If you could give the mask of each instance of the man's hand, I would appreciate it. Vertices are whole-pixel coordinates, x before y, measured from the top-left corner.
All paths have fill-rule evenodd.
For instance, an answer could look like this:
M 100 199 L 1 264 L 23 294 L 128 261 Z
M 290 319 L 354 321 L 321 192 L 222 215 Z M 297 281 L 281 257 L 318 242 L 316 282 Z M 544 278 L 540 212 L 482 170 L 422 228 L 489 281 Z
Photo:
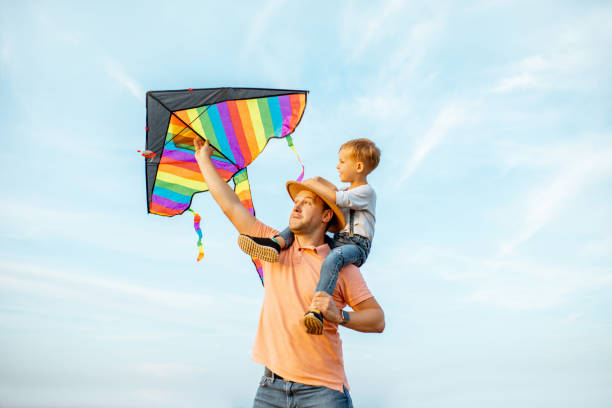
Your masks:
M 195 149 L 195 157 L 203 177 L 212 196 L 222 210 L 238 231 L 239 233 L 246 234 L 250 232 L 256 220 L 254 216 L 244 207 L 236 194 L 221 177 L 210 159 L 214 149 L 210 144 L 199 137 L 195 137 L 193 141 Z
M 345 324 L 345 327 L 362 332 L 373 332 L 382 333 L 385 327 L 384 311 L 373 297 L 363 301 L 358 304 L 353 306 L 354 311 L 350 313 L 350 318 L 349 322 Z M 341 311 L 339 311 L 332 297 L 325 292 L 317 292 L 310 307 L 315 309 L 320 310 L 324 318 L 330 322 L 338 324 L 344 320 Z
M 194 139 L 195 154 L 196 160 L 200 164 L 203 160 L 210 159 L 214 149 L 210 145 L 208 140 L 205 141 L 201 138 L 196 136 Z
M 313 300 L 311 304 L 311 309 L 315 309 L 320 311 L 325 319 L 333 323 L 337 324 L 342 322 L 343 320 L 341 312 L 338 309 L 332 297 L 328 293 L 321 291 L 314 294 Z

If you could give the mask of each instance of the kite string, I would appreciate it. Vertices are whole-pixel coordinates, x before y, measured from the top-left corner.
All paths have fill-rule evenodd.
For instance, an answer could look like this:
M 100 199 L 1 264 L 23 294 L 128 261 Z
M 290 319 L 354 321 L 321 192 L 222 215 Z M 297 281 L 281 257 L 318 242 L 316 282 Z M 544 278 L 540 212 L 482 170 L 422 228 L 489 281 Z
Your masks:
M 199 238 L 197 242 L 199 252 L 197 260 L 199 262 L 204 257 L 204 253 L 203 249 L 202 240 L 203 235 L 201 230 L 200 225 L 201 218 L 199 214 L 191 209 L 192 208 L 188 208 L 188 211 L 192 212 L 194 215 L 194 228 Z
M 292 139 L 290 135 L 287 135 L 286 138 L 288 145 L 293 151 L 297 157 L 298 160 L 302 167 L 302 171 L 300 175 L 296 180 L 296 181 L 300 182 L 302 181 L 304 177 L 305 169 L 304 165 L 301 160 L 299 155 L 293 143 Z

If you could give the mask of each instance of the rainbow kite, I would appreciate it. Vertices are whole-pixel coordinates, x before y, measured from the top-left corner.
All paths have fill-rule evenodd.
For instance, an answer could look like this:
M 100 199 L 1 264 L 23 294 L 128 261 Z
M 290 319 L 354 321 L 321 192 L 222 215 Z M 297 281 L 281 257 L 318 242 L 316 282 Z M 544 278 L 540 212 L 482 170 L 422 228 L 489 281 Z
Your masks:
M 148 212 L 165 216 L 173 216 L 189 210 L 194 213 L 194 226 L 198 234 L 199 260 L 203 258 L 202 236 L 200 225 L 200 216 L 190 208 L 193 194 L 209 190 L 195 159 L 194 138 L 199 137 L 210 142 L 215 150 L 212 156 L 213 164 L 223 179 L 234 183 L 234 190 L 243 204 L 251 213 L 255 215 L 247 172 L 247 167 L 263 150 L 271 138 L 286 138 L 289 145 L 295 152 L 291 135 L 301 120 L 306 104 L 306 91 L 242 88 L 214 88 L 173 91 L 151 91 L 147 93 L 147 138 L 146 151 L 150 152 L 146 159 L 146 172 Z M 257 258 L 253 260 L 263 283 L 261 263 Z M 302 165 L 302 173 L 298 179 L 302 179 L 304 173 Z

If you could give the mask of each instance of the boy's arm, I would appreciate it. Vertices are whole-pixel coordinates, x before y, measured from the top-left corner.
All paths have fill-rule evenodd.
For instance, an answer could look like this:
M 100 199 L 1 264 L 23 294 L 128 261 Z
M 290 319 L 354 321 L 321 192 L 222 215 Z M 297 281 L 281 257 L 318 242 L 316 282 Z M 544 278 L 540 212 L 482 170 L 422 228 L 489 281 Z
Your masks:
M 357 331 L 364 332 L 374 332 L 379 333 L 383 332 L 385 325 L 384 312 L 373 296 L 357 304 L 353 307 L 354 311 L 349 313 L 350 320 L 344 326 Z M 313 308 L 320 310 L 326 320 L 335 323 L 340 324 L 344 319 L 341 311 L 339 311 L 332 297 L 325 292 L 316 292 L 312 302 Z
M 194 140 L 194 146 L 196 150 L 195 156 L 202 174 L 211 194 L 228 219 L 241 234 L 249 234 L 251 231 L 256 219 L 242 204 L 239 198 L 227 183 L 223 180 L 214 167 L 211 160 L 211 156 L 213 152 L 213 148 L 209 145 L 208 141 L 204 142 L 201 138 L 197 137 Z
M 367 209 L 372 206 L 376 199 L 374 190 L 369 185 L 365 185 L 352 189 L 344 191 L 336 191 L 336 202 L 339 207 L 346 208 L 350 208 L 356 210 L 360 210 Z

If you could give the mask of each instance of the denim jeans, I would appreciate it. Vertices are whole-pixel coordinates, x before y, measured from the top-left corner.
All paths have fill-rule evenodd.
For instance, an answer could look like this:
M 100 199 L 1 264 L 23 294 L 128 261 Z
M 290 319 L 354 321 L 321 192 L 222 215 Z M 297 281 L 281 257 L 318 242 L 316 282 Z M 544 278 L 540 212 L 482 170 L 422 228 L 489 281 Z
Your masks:
M 289 248 L 292 244 L 294 240 L 294 235 L 290 228 L 286 227 L 285 229 L 275 236 L 280 236 L 284 241 L 284 248 Z
M 322 291 L 332 295 L 335 289 L 339 272 L 342 267 L 350 264 L 354 264 L 358 267 L 362 266 L 368 257 L 371 245 L 371 241 L 364 237 L 357 235 L 350 235 L 346 233 L 336 233 L 331 243 L 328 235 L 325 233 L 325 242 L 329 244 L 331 251 L 322 263 L 319 281 L 314 293 Z M 288 227 L 278 234 L 285 242 L 285 248 L 288 248 L 294 242 L 294 234 Z
M 282 231 L 274 237 L 280 236 L 284 241 L 284 248 L 289 248 L 292 244 L 294 241 L 294 235 L 290 228 L 288 227 Z M 328 234 L 324 234 L 324 241 L 331 247 L 329 248 L 334 248 L 334 239 L 331 238 Z
M 340 233 L 334 236 L 333 248 L 324 260 L 321 267 L 320 277 L 315 292 L 322 291 L 332 295 L 336 286 L 339 271 L 345 265 L 353 264 L 359 267 L 364 264 L 370 251 L 371 241 L 366 238 L 357 235 L 349 236 L 348 234 Z
M 353 408 L 352 402 L 348 391 L 343 386 L 344 392 L 340 392 L 323 386 L 314 386 L 293 382 L 283 380 L 278 378 L 273 374 L 265 374 L 261 379 L 260 384 L 255 397 L 253 408 Z

